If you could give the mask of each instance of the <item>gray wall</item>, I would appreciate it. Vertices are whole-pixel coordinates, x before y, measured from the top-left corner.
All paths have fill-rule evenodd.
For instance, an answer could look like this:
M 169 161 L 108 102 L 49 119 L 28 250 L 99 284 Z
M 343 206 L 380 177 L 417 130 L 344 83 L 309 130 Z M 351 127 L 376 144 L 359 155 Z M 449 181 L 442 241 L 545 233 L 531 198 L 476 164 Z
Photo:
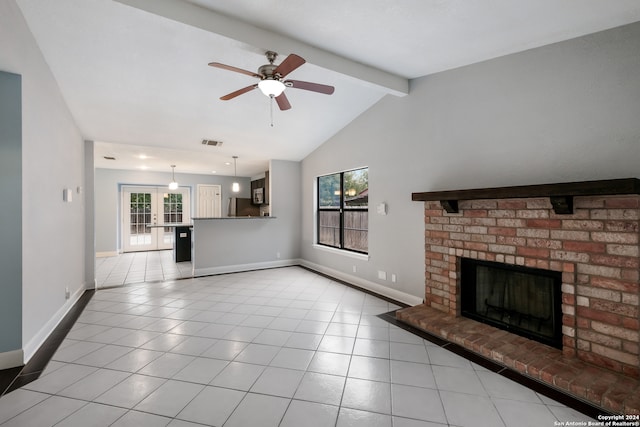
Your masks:
M 15 0 L 0 1 L 0 69 L 22 75 L 22 345 L 27 359 L 31 356 L 84 289 L 85 225 L 84 195 L 75 191 L 84 184 L 84 153 L 83 140 L 60 92 L 59 88 L 26 23 Z M 73 190 L 73 201 L 65 204 L 62 195 L 65 188 Z M 69 289 L 72 299 L 65 299 L 65 288 Z
M 194 224 L 194 267 L 196 275 L 209 274 L 294 264 L 298 263 L 300 255 L 301 207 L 299 197 L 301 191 L 300 180 L 300 162 L 270 160 L 270 193 L 271 219 L 242 219 L 196 220 Z
M 95 214 L 96 236 L 95 243 L 96 253 L 112 253 L 121 249 L 119 228 L 121 196 L 120 190 L 122 185 L 143 185 L 166 186 L 171 180 L 171 172 L 164 173 L 160 172 L 137 171 L 95 168 Z M 222 193 L 222 216 L 227 215 L 227 205 L 229 196 L 250 198 L 250 178 L 238 176 L 237 180 L 240 184 L 242 190 L 236 195 L 231 192 L 231 185 L 237 178 L 228 176 L 186 174 L 176 173 L 175 178 L 181 187 L 191 187 L 191 213 L 193 217 L 197 213 L 197 184 L 213 184 L 221 185 Z
M 424 294 L 424 248 L 423 203 L 411 202 L 411 193 L 433 190 L 458 189 L 632 177 L 640 177 L 640 23 L 412 80 L 410 94 L 404 98 L 386 97 L 302 161 L 302 257 L 311 262 L 422 298 Z M 370 257 L 367 261 L 314 249 L 314 180 L 317 175 L 369 165 L 370 191 Z M 397 284 L 376 279 L 378 269 L 399 275 Z M 375 214 L 375 205 L 388 202 L 388 216 Z M 355 264 L 358 273 L 351 273 Z
M 22 348 L 22 269 L 22 174 L 21 165 L 22 159 L 21 76 L 0 71 L 0 200 L 2 200 L 2 211 L 0 225 L 0 269 L 2 273 L 2 286 L 0 286 L 0 353 L 18 350 Z M 0 369 L 8 367 L 0 365 Z

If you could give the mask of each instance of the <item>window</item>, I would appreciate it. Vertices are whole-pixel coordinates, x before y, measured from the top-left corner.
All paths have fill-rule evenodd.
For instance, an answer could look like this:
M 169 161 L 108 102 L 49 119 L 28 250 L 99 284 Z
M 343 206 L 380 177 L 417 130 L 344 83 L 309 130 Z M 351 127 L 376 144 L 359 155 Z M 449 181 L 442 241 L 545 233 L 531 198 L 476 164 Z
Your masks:
M 368 167 L 344 172 L 321 176 L 317 178 L 318 197 L 317 226 L 317 244 L 363 253 L 368 253 Z

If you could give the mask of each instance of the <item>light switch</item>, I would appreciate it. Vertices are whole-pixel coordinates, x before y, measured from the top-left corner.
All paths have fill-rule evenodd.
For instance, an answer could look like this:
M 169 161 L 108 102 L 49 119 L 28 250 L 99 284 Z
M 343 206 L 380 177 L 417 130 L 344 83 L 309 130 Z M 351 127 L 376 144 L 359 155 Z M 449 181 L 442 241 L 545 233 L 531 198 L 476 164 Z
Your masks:
M 63 191 L 63 201 L 68 203 L 71 202 L 72 202 L 72 197 L 73 193 L 72 189 L 68 188 L 65 188 Z
M 379 203 L 381 204 L 377 205 L 377 213 L 381 215 L 386 215 L 387 213 L 387 208 L 386 203 Z

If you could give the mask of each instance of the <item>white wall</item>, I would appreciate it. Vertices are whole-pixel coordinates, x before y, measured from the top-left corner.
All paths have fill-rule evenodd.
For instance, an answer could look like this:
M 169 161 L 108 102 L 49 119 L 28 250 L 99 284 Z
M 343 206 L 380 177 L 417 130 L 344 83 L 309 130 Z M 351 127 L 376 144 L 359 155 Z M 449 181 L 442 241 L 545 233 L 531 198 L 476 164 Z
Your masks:
M 83 140 L 65 103 L 56 82 L 14 0 L 2 0 L 0 4 L 0 69 L 22 75 L 22 306 L 22 346 L 27 360 L 54 327 L 74 301 L 84 290 L 85 213 L 83 195 L 74 191 L 84 183 L 84 167 Z M 65 203 L 62 196 L 64 187 L 73 189 L 73 202 Z M 73 297 L 69 300 L 64 299 L 66 286 Z
M 120 222 L 121 185 L 142 185 L 165 186 L 171 181 L 172 175 L 170 171 L 166 173 L 158 172 L 95 168 L 95 195 L 96 253 L 114 253 L 121 250 L 119 220 Z M 250 178 L 212 175 L 184 174 L 176 173 L 175 178 L 181 187 L 189 187 L 191 191 L 191 216 L 197 215 L 197 184 L 216 184 L 221 185 L 222 209 L 223 216 L 227 214 L 229 197 L 237 197 L 250 198 Z M 231 192 L 231 184 L 237 180 L 240 184 L 240 191 L 237 195 Z
M 302 161 L 303 196 L 302 257 L 307 261 L 388 289 L 385 293 L 402 292 L 420 298 L 424 297 L 424 246 L 423 203 L 411 202 L 411 193 L 436 190 L 475 188 L 632 177 L 640 177 L 640 23 L 627 26 L 441 73 L 412 81 L 410 94 L 404 98 L 386 97 Z M 314 249 L 314 180 L 317 175 L 369 165 L 370 195 L 370 259 L 365 261 Z M 399 275 L 397 285 L 376 279 L 378 269 Z M 388 216 L 375 214 L 375 205 L 388 202 Z M 355 264 L 358 273 L 351 273 Z

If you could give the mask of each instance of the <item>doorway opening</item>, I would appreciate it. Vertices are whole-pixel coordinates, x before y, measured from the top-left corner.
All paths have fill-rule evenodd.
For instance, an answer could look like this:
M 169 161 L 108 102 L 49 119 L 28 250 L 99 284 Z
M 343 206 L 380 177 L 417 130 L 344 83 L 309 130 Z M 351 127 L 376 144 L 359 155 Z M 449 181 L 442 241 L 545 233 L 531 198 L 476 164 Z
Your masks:
M 190 188 L 179 188 L 175 190 L 170 190 L 166 187 L 132 186 L 122 186 L 122 217 L 123 221 L 122 232 L 122 244 L 123 252 L 133 252 L 172 249 L 174 241 L 174 228 L 163 224 L 180 224 L 190 222 Z

